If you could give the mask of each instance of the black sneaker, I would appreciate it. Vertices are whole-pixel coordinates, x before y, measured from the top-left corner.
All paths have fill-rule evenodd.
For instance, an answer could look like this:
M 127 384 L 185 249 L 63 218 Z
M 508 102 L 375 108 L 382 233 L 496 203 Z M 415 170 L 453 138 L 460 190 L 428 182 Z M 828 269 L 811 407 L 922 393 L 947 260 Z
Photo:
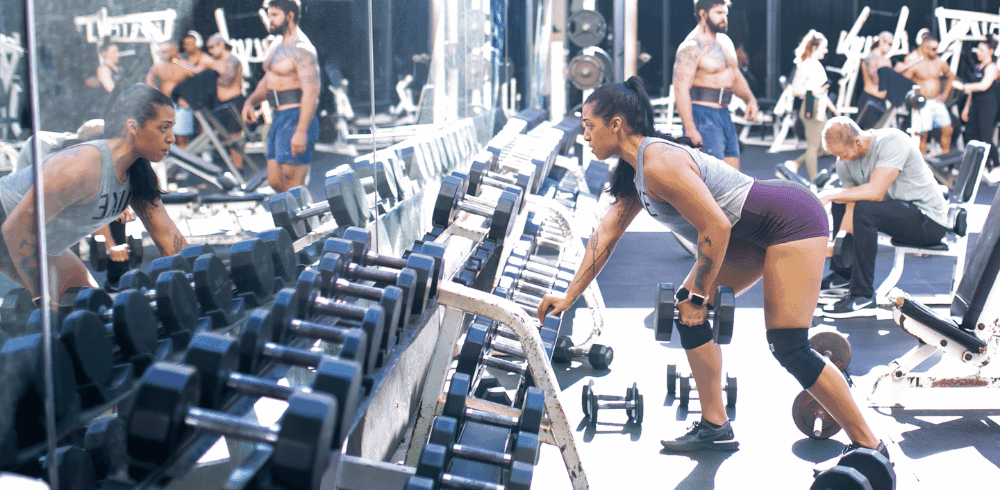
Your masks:
M 707 450 L 712 451 L 737 451 L 740 445 L 735 439 L 733 431 L 729 421 L 720 427 L 716 427 L 702 420 L 693 424 L 685 435 L 673 440 L 660 440 L 665 451 L 672 452 L 686 452 Z
M 879 441 L 876 451 L 883 455 L 887 460 L 890 460 L 889 453 L 883 441 Z M 863 447 L 858 444 L 853 442 L 844 448 L 842 455 L 861 447 Z
M 873 298 L 869 298 L 851 295 L 847 295 L 841 300 L 829 305 L 824 306 L 821 311 L 823 316 L 831 318 L 849 318 L 867 316 L 875 316 L 877 312 L 877 305 Z
M 848 288 L 850 284 L 850 280 L 843 277 L 836 272 L 830 272 L 821 282 L 821 290 L 842 289 Z

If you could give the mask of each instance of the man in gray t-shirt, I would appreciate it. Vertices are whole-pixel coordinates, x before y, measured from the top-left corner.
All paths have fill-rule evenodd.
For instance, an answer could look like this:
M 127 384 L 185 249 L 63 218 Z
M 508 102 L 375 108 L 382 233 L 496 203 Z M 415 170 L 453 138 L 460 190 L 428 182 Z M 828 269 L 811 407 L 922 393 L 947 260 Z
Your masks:
M 838 158 L 836 169 L 844 188 L 822 193 L 819 197 L 824 205 L 831 202 L 847 205 L 839 228 L 852 236 L 844 242 L 853 248 L 854 260 L 850 268 L 835 268 L 824 282 L 824 288 L 839 280 L 850 284 L 849 292 L 843 299 L 822 309 L 824 317 L 843 318 L 876 314 L 873 287 L 878 232 L 886 233 L 897 241 L 918 246 L 929 246 L 940 242 L 948 228 L 947 204 L 929 168 L 922 158 L 918 148 L 906 133 L 894 128 L 861 131 L 855 122 L 844 116 L 829 119 L 823 130 L 823 145 L 828 152 Z

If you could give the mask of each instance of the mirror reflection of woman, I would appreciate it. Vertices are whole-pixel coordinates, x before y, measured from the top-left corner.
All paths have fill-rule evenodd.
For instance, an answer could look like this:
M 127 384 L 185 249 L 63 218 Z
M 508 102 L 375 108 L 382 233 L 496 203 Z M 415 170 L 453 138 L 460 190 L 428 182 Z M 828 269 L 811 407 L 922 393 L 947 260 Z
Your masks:
M 105 132 L 106 138 L 83 143 L 52 154 L 43 162 L 44 205 L 47 241 L 47 258 L 51 280 L 51 298 L 55 304 L 65 290 L 73 286 L 98 287 L 96 282 L 80 259 L 70 250 L 71 246 L 119 217 L 128 206 L 132 207 L 163 256 L 176 254 L 188 243 L 167 213 L 160 198 L 161 192 L 150 162 L 160 161 L 167 155 L 174 138 L 172 131 L 174 112 L 172 101 L 151 87 L 135 85 L 126 89 L 106 117 Z M 27 167 L 0 179 L 0 233 L 0 271 L 29 291 L 36 300 L 40 297 L 36 196 L 34 188 L 34 167 Z
M 995 61 L 995 53 L 998 42 L 994 35 L 988 35 L 986 39 L 980 41 L 974 49 L 977 61 L 971 81 L 967 83 L 956 80 L 952 82 L 953 88 L 965 92 L 968 96 L 960 117 L 965 124 L 967 141 L 977 140 L 991 144 L 987 163 L 988 169 L 997 168 L 999 162 L 996 142 L 993 137 L 998 111 L 998 91 L 1000 91 L 1000 71 Z

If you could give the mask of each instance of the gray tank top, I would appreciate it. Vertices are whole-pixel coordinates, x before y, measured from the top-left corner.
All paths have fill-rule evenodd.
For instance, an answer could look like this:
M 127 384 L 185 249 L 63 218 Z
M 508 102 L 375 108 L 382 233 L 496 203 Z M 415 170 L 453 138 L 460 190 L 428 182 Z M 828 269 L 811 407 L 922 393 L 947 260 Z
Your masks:
M 643 154 L 648 145 L 654 143 L 664 143 L 685 150 L 692 158 L 698 167 L 701 175 L 701 179 L 733 225 L 740 219 L 744 203 L 754 180 L 721 161 L 690 147 L 654 137 L 645 137 L 638 150 L 637 169 L 634 181 L 643 207 L 653 218 L 693 243 L 697 243 L 697 229 L 681 215 L 674 206 L 667 202 L 654 200 L 646 191 L 644 171 Z
M 82 143 L 97 148 L 101 154 L 101 162 L 99 192 L 93 201 L 69 206 L 50 219 L 46 225 L 48 254 L 55 256 L 64 253 L 69 247 L 117 218 L 127 208 L 131 195 L 131 186 L 129 178 L 123 183 L 118 180 L 115 174 L 112 154 L 106 139 Z M 34 168 L 30 166 L 0 178 L 0 203 L 8 217 L 34 183 Z

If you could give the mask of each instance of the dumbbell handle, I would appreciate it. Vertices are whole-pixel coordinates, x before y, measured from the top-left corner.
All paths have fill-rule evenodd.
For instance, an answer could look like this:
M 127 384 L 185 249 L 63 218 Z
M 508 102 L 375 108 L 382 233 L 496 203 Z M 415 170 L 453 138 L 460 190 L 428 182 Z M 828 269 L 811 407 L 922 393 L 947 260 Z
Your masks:
M 231 372 L 226 381 L 227 387 L 246 395 L 250 395 L 285 400 L 289 399 L 296 389 L 287 386 L 279 385 L 274 381 L 256 376 L 248 375 L 236 372 Z
M 482 364 L 509 372 L 521 375 L 525 374 L 528 370 L 525 366 L 509 361 L 489 356 L 481 356 Z
M 623 401 L 624 397 L 616 395 L 593 395 L 596 396 L 598 400 L 605 401 Z
M 512 463 L 513 459 L 511 454 L 488 450 L 473 446 L 470 446 L 456 443 L 451 445 L 450 452 L 455 456 L 467 458 L 482 462 L 504 466 L 508 466 Z
M 541 298 L 528 294 L 518 291 L 512 291 L 512 298 L 514 301 L 526 306 L 533 306 L 537 307 L 541 303 Z
M 313 312 L 307 312 L 308 315 L 314 312 L 327 315 L 340 316 L 346 318 L 359 320 L 364 319 L 367 309 L 365 308 L 341 302 L 333 299 L 320 296 L 315 291 L 309 303 Z M 343 282 L 353 286 L 346 286 L 341 292 L 367 298 L 377 299 L 381 297 L 381 289 L 367 287 L 343 281 Z M 369 293 L 368 289 L 374 289 L 379 291 L 377 294 Z
M 302 337 L 318 339 L 335 342 L 343 342 L 347 329 L 341 327 L 324 325 L 298 319 L 292 319 L 289 324 L 289 330 Z
M 515 417 L 511 417 L 498 414 L 491 412 L 466 408 L 464 412 L 465 418 L 472 421 L 509 428 L 518 427 L 520 423 L 520 419 Z
M 294 215 L 294 219 L 306 219 L 317 216 L 320 216 L 326 213 L 330 210 L 328 201 L 318 201 L 308 205 L 308 206 L 297 211 Z
M 815 437 L 820 438 L 823 432 L 823 419 L 820 413 L 817 413 L 814 421 L 813 428 L 813 433 Z
M 631 400 L 627 401 L 623 400 L 617 401 L 607 401 L 601 400 L 600 396 L 598 396 L 599 401 L 603 401 L 605 403 L 599 403 L 600 408 L 616 409 L 635 408 L 637 404 L 636 400 Z
M 506 490 L 504 486 L 492 483 L 485 482 L 461 476 L 453 475 L 449 473 L 441 473 L 440 480 L 442 484 L 449 488 L 458 488 L 476 490 Z
M 185 423 L 193 427 L 206 430 L 212 433 L 242 440 L 271 444 L 276 444 L 278 440 L 278 431 L 273 428 L 249 424 L 237 420 L 231 415 L 215 411 L 193 407 L 188 409 L 185 419 Z
M 494 210 L 484 205 L 480 205 L 479 203 L 469 202 L 470 196 L 466 196 L 466 201 L 461 201 L 456 204 L 457 209 L 464 211 L 468 213 L 492 219 Z
M 385 267 L 400 270 L 408 266 L 407 264 L 407 260 L 402 258 L 396 257 L 389 255 L 382 255 L 371 252 L 366 252 L 363 257 L 364 262 L 360 265 L 372 265 Z
M 376 282 L 393 283 L 399 278 L 399 272 L 386 271 L 367 267 L 352 263 L 347 265 L 347 273 L 352 277 L 369 280 Z
M 262 356 L 272 359 L 280 363 L 304 367 L 314 367 L 318 366 L 322 359 L 322 354 L 310 352 L 300 349 L 293 348 L 270 342 L 266 342 L 262 349 Z
M 340 293 L 346 295 L 378 300 L 383 296 L 384 289 L 366 285 L 351 282 L 344 279 L 339 278 L 331 284 L 331 289 L 334 294 Z M 317 300 L 323 302 L 335 303 L 333 300 L 317 295 Z M 321 304 L 317 302 L 317 307 Z

